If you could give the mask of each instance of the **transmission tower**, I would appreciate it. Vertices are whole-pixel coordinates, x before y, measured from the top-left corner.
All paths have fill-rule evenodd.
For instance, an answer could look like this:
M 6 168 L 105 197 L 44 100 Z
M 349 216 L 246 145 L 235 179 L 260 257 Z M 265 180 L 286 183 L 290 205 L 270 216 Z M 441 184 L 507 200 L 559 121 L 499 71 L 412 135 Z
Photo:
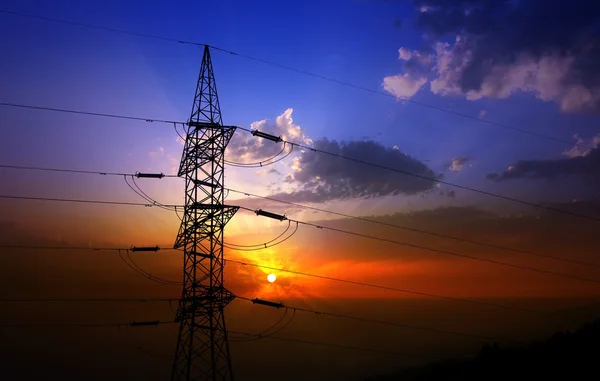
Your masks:
M 223 237 L 225 225 L 236 212 L 238 207 L 224 205 L 224 150 L 235 132 L 236 126 L 223 126 L 214 75 L 208 46 L 205 47 L 191 115 L 187 127 L 185 143 L 178 175 L 185 178 L 185 204 L 183 216 L 174 248 L 183 248 L 183 289 L 176 316 L 180 326 L 171 380 L 233 380 L 223 309 L 236 297 L 223 286 Z

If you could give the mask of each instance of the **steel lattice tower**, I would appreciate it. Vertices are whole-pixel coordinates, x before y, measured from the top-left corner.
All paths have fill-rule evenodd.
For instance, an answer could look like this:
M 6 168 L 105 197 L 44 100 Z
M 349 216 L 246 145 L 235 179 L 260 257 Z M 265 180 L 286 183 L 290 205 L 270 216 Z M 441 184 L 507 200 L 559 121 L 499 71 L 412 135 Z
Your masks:
M 183 288 L 176 317 L 180 326 L 171 380 L 233 380 L 223 309 L 235 296 L 223 286 L 223 233 L 225 225 L 238 209 L 238 207 L 224 205 L 224 151 L 235 131 L 235 126 L 223 126 L 214 75 L 208 46 L 205 47 L 191 115 L 188 123 L 184 148 L 178 175 L 185 178 L 185 208 L 174 248 L 184 248 L 183 269 Z

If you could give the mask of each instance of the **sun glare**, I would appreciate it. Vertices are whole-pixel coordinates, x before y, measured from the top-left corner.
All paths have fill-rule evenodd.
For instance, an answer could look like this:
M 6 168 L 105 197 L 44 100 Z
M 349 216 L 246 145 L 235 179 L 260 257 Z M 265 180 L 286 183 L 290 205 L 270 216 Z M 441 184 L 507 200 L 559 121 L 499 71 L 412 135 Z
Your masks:
M 275 282 L 276 278 L 277 277 L 273 274 L 269 274 L 267 277 L 268 282 L 272 283 Z

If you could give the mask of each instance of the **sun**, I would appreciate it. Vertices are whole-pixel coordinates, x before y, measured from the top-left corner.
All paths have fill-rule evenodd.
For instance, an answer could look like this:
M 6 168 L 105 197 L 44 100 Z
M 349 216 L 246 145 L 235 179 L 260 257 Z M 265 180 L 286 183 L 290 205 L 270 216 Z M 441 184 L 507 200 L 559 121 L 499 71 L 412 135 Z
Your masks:
M 275 282 L 276 278 L 277 278 L 275 274 L 269 274 L 267 277 L 268 282 L 272 283 Z

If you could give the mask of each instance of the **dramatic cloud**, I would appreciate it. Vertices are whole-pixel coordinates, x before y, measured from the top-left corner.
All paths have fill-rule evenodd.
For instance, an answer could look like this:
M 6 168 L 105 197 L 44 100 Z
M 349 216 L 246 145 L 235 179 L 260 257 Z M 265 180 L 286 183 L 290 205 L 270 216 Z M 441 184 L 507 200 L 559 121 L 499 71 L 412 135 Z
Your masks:
M 498 174 L 496 173 L 488 174 L 486 178 L 498 181 L 523 178 L 538 178 L 551 179 L 560 176 L 580 176 L 590 183 L 596 184 L 600 184 L 600 135 L 586 141 L 579 138 L 575 147 L 563 153 L 567 157 L 554 160 L 520 160 L 508 167 L 506 171 Z
M 382 169 L 368 166 L 355 162 L 311 151 L 306 151 L 294 159 L 291 168 L 295 171 L 288 175 L 284 181 L 294 186 L 295 192 L 277 194 L 276 197 L 288 200 L 310 202 L 323 202 L 336 199 L 365 198 L 402 194 L 411 195 L 435 189 L 435 182 Z M 442 176 L 436 174 L 424 163 L 403 153 L 399 149 L 388 148 L 374 141 L 362 141 L 340 142 L 321 139 L 314 142 L 314 148 L 335 154 L 375 163 L 410 173 L 437 179 Z
M 283 143 L 276 143 L 252 136 L 251 134 L 239 130 L 232 139 L 226 150 L 226 159 L 230 161 L 244 163 L 253 163 L 273 157 L 282 151 Z M 312 143 L 311 139 L 305 136 L 301 127 L 293 123 L 292 113 L 293 109 L 289 108 L 276 118 L 274 123 L 269 123 L 266 119 L 251 123 L 251 129 L 256 130 L 278 136 L 285 140 L 296 142 L 301 142 L 308 145 Z
M 552 1 L 532 0 L 528 1 L 444 0 L 415 0 L 417 26 L 426 31 L 424 39 L 429 48 L 419 53 L 419 61 L 414 61 L 415 53 L 405 48 L 400 49 L 400 57 L 404 62 L 404 74 L 384 78 L 384 89 L 400 98 L 411 97 L 430 78 L 430 90 L 435 94 L 463 96 L 472 101 L 483 98 L 506 98 L 519 91 L 530 93 L 542 100 L 557 102 L 563 112 L 600 112 L 600 75 L 597 70 L 600 65 L 600 3 L 594 0 Z M 387 85 L 388 78 L 401 78 L 395 86 Z M 427 76 L 414 77 L 417 72 L 428 72 Z
M 463 169 L 465 165 L 469 160 L 469 158 L 460 156 L 453 158 L 449 166 L 449 169 L 454 172 L 459 172 Z

